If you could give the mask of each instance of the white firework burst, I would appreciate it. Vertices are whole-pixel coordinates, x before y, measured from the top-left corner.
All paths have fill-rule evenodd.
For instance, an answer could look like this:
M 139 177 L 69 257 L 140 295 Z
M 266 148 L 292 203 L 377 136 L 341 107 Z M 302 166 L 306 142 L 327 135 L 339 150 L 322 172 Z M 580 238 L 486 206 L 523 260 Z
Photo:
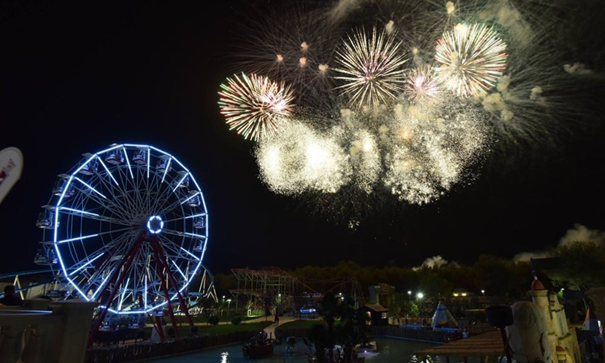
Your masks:
M 259 76 L 255 74 L 246 75 L 242 72 L 241 77 L 237 75 L 232 78 L 227 78 L 227 83 L 221 85 L 219 106 L 231 130 L 235 129 L 238 134 L 243 134 L 244 138 L 257 141 L 261 139 L 274 136 L 284 127 L 292 109 L 293 92 L 290 88 L 272 81 L 266 77 Z
M 438 79 L 443 86 L 458 96 L 463 97 L 480 95 L 494 87 L 506 68 L 507 55 L 505 42 L 500 38 L 496 32 L 484 24 L 457 24 L 452 31 L 446 31 L 437 42 L 435 57 L 437 64 L 436 70 Z
M 409 98 L 414 100 L 433 99 L 440 93 L 440 87 L 433 67 L 423 65 L 411 69 L 406 72 L 404 94 Z
M 360 109 L 364 107 L 373 107 L 386 104 L 397 97 L 398 93 L 402 90 L 404 83 L 404 71 L 402 66 L 406 61 L 401 48 L 401 41 L 397 41 L 393 35 L 387 35 L 383 30 L 378 34 L 377 29 L 373 28 L 370 39 L 363 30 L 356 31 L 343 42 L 341 47 L 337 51 L 337 66 L 333 70 L 340 74 L 333 78 L 344 83 L 337 87 L 348 100 L 349 108 Z

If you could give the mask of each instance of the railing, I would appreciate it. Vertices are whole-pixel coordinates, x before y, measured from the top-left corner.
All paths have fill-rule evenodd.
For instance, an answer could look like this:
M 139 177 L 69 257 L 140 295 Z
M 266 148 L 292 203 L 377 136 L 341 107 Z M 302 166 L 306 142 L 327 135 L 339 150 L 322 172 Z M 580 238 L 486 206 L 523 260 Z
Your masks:
M 77 300 L 54 302 L 46 300 L 28 300 L 25 307 L 0 307 L 0 363 L 14 363 L 18 362 L 29 363 L 47 362 L 52 363 L 81 363 L 84 358 L 93 310 L 96 304 Z
M 87 351 L 86 356 L 85 363 L 118 363 L 136 361 L 180 354 L 208 348 L 243 342 L 249 340 L 255 332 L 236 332 L 217 336 L 211 336 L 189 337 L 155 343 L 147 342 L 115 346 L 99 347 L 93 347 Z
M 380 336 L 400 338 L 404 339 L 438 343 L 444 343 L 462 338 L 462 332 L 439 331 L 435 331 L 429 328 L 419 329 L 411 329 L 388 326 L 374 326 L 371 333 L 375 336 Z

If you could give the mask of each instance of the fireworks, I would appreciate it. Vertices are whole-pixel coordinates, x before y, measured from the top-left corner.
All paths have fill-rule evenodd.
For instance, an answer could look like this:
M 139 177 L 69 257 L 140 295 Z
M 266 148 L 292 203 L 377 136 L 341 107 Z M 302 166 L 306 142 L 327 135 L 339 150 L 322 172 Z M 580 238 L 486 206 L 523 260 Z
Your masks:
M 274 138 L 262 140 L 259 144 L 256 153 L 262 179 L 274 192 L 289 195 L 299 194 L 306 191 L 317 191 L 329 193 L 334 193 L 349 181 L 351 169 L 348 163 L 348 157 L 335 140 L 328 135 L 320 134 L 301 122 L 292 121 L 284 131 Z
M 397 104 L 389 130 L 387 145 L 385 185 L 401 200 L 414 204 L 425 204 L 437 199 L 463 177 L 468 166 L 474 162 L 488 141 L 483 123 L 476 119 L 473 114 L 461 111 L 462 105 L 457 108 L 453 106 L 438 110 L 421 110 L 412 105 L 406 109 L 401 105 Z
M 380 149 L 374 136 L 367 130 L 361 129 L 354 133 L 349 151 L 351 163 L 356 175 L 355 180 L 356 187 L 370 194 L 373 190 L 375 185 L 382 171 Z
M 327 213 L 358 213 L 343 218 L 356 221 L 370 209 L 379 210 L 378 204 L 397 199 L 408 204 L 424 204 L 434 202 L 455 186 L 471 179 L 477 160 L 487 160 L 488 151 L 493 156 L 505 155 L 507 162 L 513 152 L 521 154 L 522 147 L 552 145 L 556 132 L 576 124 L 574 116 L 582 103 L 580 75 L 590 77 L 597 73 L 561 56 L 575 53 L 563 48 L 569 44 L 566 25 L 559 15 L 562 9 L 538 0 L 511 3 L 507 0 L 447 2 L 401 0 L 361 1 L 337 0 L 280 7 L 273 1 L 261 12 L 274 15 L 255 17 L 256 31 L 239 32 L 250 36 L 243 48 L 240 68 L 258 75 L 236 77 L 222 86 L 220 106 L 231 128 L 258 142 L 255 153 L 262 181 L 275 193 L 303 197 Z M 296 101 L 296 115 L 292 105 Z
M 334 78 L 345 82 L 336 89 L 342 89 L 343 95 L 348 98 L 348 104 L 354 108 L 359 109 L 365 106 L 375 107 L 396 98 L 404 83 L 404 72 L 402 66 L 406 61 L 401 50 L 401 42 L 397 42 L 395 37 L 386 35 L 383 31 L 378 35 L 375 27 L 369 40 L 364 31 L 357 31 L 344 42 L 341 49 L 337 51 L 337 62 L 340 67 L 333 69 L 340 74 Z
M 424 66 L 420 66 L 407 71 L 405 77 L 405 85 L 404 92 L 410 99 L 418 100 L 427 98 L 430 99 L 436 97 L 440 91 L 434 70 L 432 67 Z
M 445 88 L 462 97 L 479 95 L 484 93 L 496 85 L 497 80 L 503 73 L 506 68 L 506 45 L 493 30 L 483 24 L 474 24 L 469 26 L 464 24 L 459 24 L 451 31 L 446 31 L 437 43 L 435 59 L 438 64 L 436 70 L 438 78 Z
M 247 76 L 242 73 L 240 78 L 237 74 L 232 78 L 227 78 L 227 84 L 221 84 L 219 105 L 221 112 L 226 118 L 226 122 L 231 130 L 235 129 L 238 134 L 243 134 L 244 138 L 258 140 L 276 135 L 285 125 L 287 117 L 291 114 L 293 95 L 291 89 L 272 81 L 267 78 L 253 74 Z

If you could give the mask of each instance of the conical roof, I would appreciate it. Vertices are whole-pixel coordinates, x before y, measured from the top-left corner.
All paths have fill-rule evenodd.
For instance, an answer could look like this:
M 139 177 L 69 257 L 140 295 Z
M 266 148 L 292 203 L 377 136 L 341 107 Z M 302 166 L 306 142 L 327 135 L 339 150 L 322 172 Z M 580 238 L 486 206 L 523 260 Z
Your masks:
M 432 328 L 441 327 L 458 327 L 458 324 L 443 302 L 444 301 L 440 301 L 437 307 L 433 316 L 432 323 Z
M 589 308 L 588 307 L 586 317 L 582 327 L 582 330 L 593 331 L 599 331 L 598 320 L 596 316 L 593 311 Z

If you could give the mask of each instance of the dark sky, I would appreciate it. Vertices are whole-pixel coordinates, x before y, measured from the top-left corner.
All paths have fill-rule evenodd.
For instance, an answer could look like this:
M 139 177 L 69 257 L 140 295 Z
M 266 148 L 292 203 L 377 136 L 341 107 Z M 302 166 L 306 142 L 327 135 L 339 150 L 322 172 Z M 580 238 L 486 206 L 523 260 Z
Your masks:
M 488 157 L 475 184 L 457 188 L 430 207 L 380 207 L 381 211 L 365 219 L 356 233 L 322 215 L 310 214 L 297 200 L 273 194 L 260 182 L 250 143 L 227 129 L 218 109 L 216 92 L 221 81 L 230 74 L 229 62 L 233 36 L 232 25 L 245 18 L 245 2 L 215 1 L 211 9 L 202 0 L 185 5 L 151 2 L 145 5 L 122 2 L 119 7 L 83 2 L 56 4 L 9 1 L 0 6 L 0 147 L 15 146 L 21 149 L 26 160 L 22 178 L 0 206 L 0 273 L 36 268 L 32 261 L 42 233 L 34 226 L 40 207 L 47 203 L 57 174 L 70 170 L 84 152 L 95 152 L 112 143 L 132 142 L 154 145 L 175 155 L 193 172 L 202 187 L 212 219 L 210 243 L 205 265 L 217 273 L 236 267 L 326 265 L 345 259 L 373 265 L 397 264 L 413 266 L 438 253 L 447 259 L 470 263 L 482 252 L 509 258 L 520 252 L 553 246 L 576 223 L 605 231 L 605 157 L 603 128 L 562 135 L 562 143 L 548 152 L 536 149 L 523 157 L 507 160 Z

